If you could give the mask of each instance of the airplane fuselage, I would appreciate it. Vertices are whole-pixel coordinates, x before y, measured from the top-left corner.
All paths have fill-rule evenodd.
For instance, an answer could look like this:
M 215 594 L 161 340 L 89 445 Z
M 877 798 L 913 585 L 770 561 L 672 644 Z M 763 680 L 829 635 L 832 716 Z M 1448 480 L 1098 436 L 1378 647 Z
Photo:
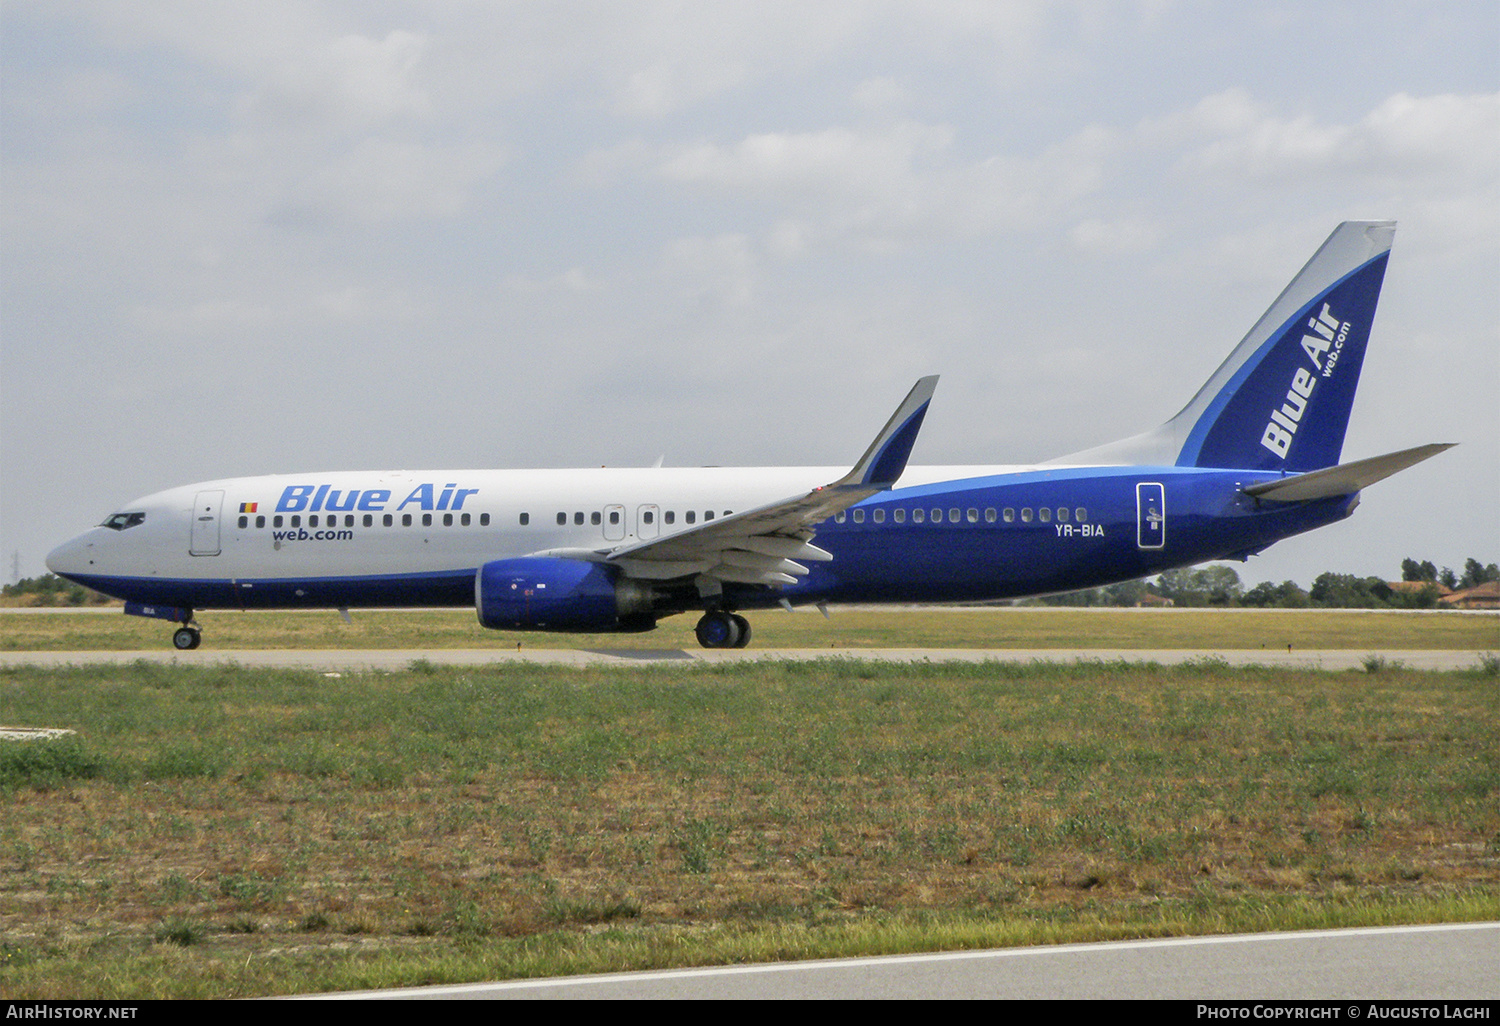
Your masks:
M 544 553 L 586 559 L 635 542 L 663 538 L 815 486 L 838 475 L 839 467 L 687 468 L 331 473 L 209 481 L 160 492 L 127 505 L 114 519 L 141 513 L 137 523 L 95 527 L 53 555 L 74 580 L 133 603 L 194 609 L 296 607 L 473 606 L 477 570 L 489 561 Z M 750 609 L 782 602 L 921 602 L 1002 599 L 1104 585 L 1194 563 L 1257 551 L 1275 540 L 1341 519 L 1353 508 L 1348 496 L 1291 506 L 1259 503 L 1242 490 L 1275 474 L 1173 467 L 907 467 L 899 487 L 870 497 L 819 525 L 815 543 L 835 557 L 780 588 L 725 585 L 732 607 Z M 692 606 L 658 586 L 657 612 L 666 615 Z

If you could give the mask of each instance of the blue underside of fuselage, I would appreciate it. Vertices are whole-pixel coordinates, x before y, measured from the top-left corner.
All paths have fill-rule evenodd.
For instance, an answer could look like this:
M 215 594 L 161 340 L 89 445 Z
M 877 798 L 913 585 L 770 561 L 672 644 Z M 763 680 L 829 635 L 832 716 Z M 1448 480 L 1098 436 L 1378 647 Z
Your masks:
M 1046 471 L 1003 478 L 979 478 L 885 492 L 860 504 L 864 522 L 855 522 L 854 511 L 818 526 L 817 544 L 835 555 L 831 562 L 809 564 L 809 575 L 782 589 L 724 584 L 725 605 L 742 609 L 765 608 L 781 602 L 947 602 L 1003 599 L 1089 588 L 1147 576 L 1166 569 L 1257 552 L 1278 540 L 1340 520 L 1351 512 L 1351 496 L 1289 504 L 1259 503 L 1243 494 L 1244 473 L 1163 468 L 1121 468 L 1116 471 Z M 225 578 L 185 579 L 68 575 L 82 585 L 132 602 L 197 609 L 473 607 L 477 566 L 437 572 L 263 579 Z M 1167 480 L 1164 546 L 1150 549 L 1140 545 L 1139 482 Z M 969 510 L 1040 508 L 1087 509 L 1087 520 L 1063 522 L 970 520 Z M 927 511 L 926 523 L 913 523 L 909 514 L 916 505 Z M 908 521 L 895 524 L 894 509 L 905 508 Z M 887 515 L 875 524 L 875 511 L 885 507 Z M 931 522 L 935 510 L 943 511 L 942 523 Z

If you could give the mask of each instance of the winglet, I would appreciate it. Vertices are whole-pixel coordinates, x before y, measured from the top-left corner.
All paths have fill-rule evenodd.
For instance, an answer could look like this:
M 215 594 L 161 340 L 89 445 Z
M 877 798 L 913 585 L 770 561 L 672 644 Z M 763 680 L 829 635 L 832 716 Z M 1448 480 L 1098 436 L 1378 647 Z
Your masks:
M 860 486 L 880 489 L 891 487 L 903 472 L 937 384 L 938 376 L 934 375 L 920 379 L 848 475 L 836 482 L 835 486 Z

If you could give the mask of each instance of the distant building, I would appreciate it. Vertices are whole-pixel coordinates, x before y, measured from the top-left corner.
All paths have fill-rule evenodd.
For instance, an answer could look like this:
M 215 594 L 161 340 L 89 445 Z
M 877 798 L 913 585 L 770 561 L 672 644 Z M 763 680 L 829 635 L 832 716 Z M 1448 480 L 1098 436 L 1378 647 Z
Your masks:
M 1428 581 L 1392 581 L 1386 583 L 1392 592 L 1418 594 L 1429 588 L 1434 590 L 1439 599 L 1452 593 L 1452 589 L 1445 586 L 1440 583 Z
M 1149 592 L 1142 594 L 1136 603 L 1137 608 L 1154 608 L 1173 607 L 1175 604 L 1172 599 L 1160 596 Z
M 1500 582 L 1490 581 L 1465 589 L 1454 591 L 1439 598 L 1439 603 L 1446 607 L 1460 609 L 1500 609 Z

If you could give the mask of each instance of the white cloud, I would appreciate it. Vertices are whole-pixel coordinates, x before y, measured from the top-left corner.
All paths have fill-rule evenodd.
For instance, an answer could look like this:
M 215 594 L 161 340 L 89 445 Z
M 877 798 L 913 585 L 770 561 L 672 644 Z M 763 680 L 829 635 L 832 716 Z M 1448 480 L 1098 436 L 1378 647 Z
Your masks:
M 429 43 L 424 35 L 395 29 L 379 40 L 353 33 L 328 40 L 307 40 L 296 52 L 259 71 L 250 108 L 275 119 L 297 114 L 332 123 L 345 130 L 364 128 L 396 117 L 429 115 L 431 106 L 425 91 L 416 82 L 416 72 Z
M 1069 238 L 1080 251 L 1092 256 L 1117 256 L 1138 254 L 1148 252 L 1155 248 L 1160 240 L 1161 232 L 1159 226 L 1138 218 L 1108 220 L 1088 219 L 1074 226 L 1069 233 Z
M 1411 96 L 1402 92 L 1389 97 L 1357 122 L 1346 124 L 1321 122 L 1312 113 L 1280 118 L 1239 90 L 1206 98 L 1183 121 L 1208 140 L 1184 153 L 1180 167 L 1185 174 L 1214 174 L 1279 180 L 1312 174 L 1384 179 L 1413 175 L 1436 175 L 1445 180 L 1492 180 L 1500 157 L 1500 94 Z
M 663 179 L 686 185 L 715 187 L 792 215 L 778 220 L 774 230 L 778 252 L 798 252 L 812 239 L 841 240 L 882 252 L 932 238 L 962 238 L 1039 222 L 1100 185 L 1099 132 L 1087 131 L 1033 158 L 1001 156 L 966 161 L 958 156 L 952 127 L 903 121 L 873 128 L 831 128 L 815 132 L 755 134 L 728 145 L 706 142 L 669 149 L 656 161 L 656 171 Z
M 332 220 L 371 223 L 453 217 L 464 209 L 475 185 L 494 174 L 504 163 L 504 155 L 495 147 L 484 145 L 443 147 L 371 135 L 344 153 L 322 155 L 316 168 L 288 187 L 286 196 L 271 216 L 276 222 L 318 225 Z

